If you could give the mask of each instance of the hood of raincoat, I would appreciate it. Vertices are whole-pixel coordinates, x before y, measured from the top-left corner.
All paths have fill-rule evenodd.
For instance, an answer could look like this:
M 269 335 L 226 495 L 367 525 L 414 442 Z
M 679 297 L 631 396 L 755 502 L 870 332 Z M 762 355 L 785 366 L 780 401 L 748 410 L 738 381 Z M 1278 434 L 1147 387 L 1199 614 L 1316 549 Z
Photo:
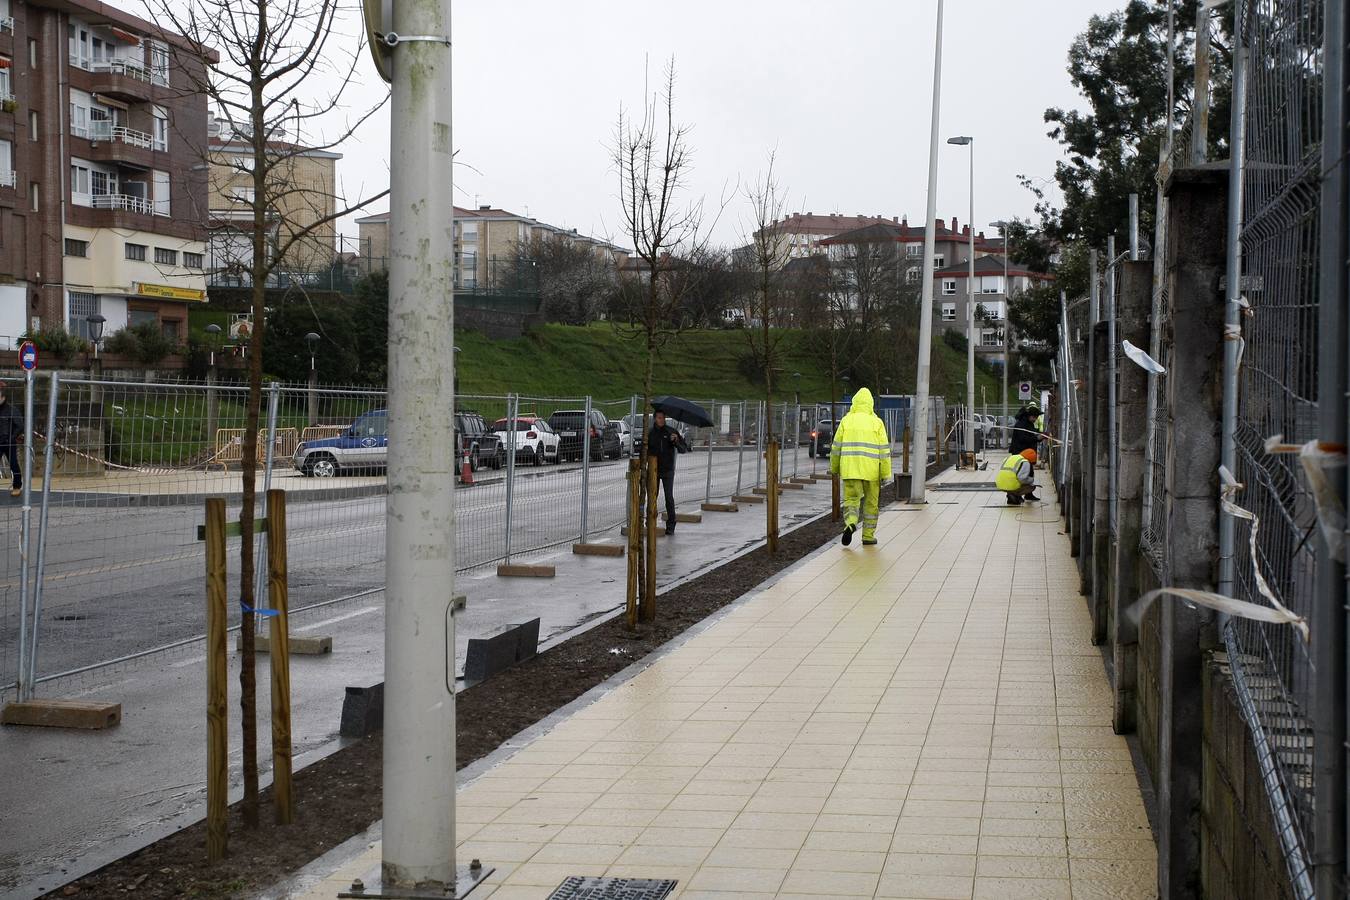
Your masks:
M 852 399 L 850 413 L 871 414 L 874 412 L 874 399 L 869 389 L 864 387 L 858 390 Z

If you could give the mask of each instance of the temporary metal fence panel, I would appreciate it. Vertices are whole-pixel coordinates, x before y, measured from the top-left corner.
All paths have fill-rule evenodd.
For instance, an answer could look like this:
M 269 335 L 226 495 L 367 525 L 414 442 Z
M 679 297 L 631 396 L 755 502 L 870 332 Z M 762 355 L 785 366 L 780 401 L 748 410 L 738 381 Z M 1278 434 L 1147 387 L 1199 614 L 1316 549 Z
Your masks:
M 1267 454 L 1265 440 L 1279 433 L 1285 442 L 1300 444 L 1318 437 L 1318 272 L 1322 126 L 1323 0 L 1244 0 L 1244 37 L 1250 60 L 1246 110 L 1243 216 L 1240 235 L 1244 269 L 1242 293 L 1251 309 L 1243 324 L 1236 432 L 1236 480 L 1244 486 L 1232 499 L 1260 519 L 1255 557 L 1249 550 L 1247 522 L 1237 524 L 1235 589 L 1237 598 L 1266 606 L 1258 581 L 1258 570 L 1283 605 L 1315 622 L 1329 620 L 1314 613 L 1318 543 L 1314 502 L 1296 456 Z M 1290 628 L 1234 618 L 1231 625 L 1239 653 L 1232 661 L 1237 675 L 1252 688 L 1258 720 L 1295 814 L 1287 826 L 1298 830 L 1295 846 L 1307 849 L 1314 832 L 1315 774 L 1310 720 L 1314 715 L 1314 666 L 1308 648 Z M 1303 866 L 1302 860 L 1291 860 L 1291 875 Z M 1323 260 L 1322 265 L 1345 265 L 1339 260 Z

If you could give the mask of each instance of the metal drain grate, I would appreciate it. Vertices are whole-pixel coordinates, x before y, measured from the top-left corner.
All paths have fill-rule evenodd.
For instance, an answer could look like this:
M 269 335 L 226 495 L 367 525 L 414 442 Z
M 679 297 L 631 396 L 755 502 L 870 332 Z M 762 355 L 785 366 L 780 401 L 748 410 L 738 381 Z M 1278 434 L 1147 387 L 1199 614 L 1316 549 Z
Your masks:
M 671 894 L 678 883 L 674 880 L 641 879 L 573 876 L 568 878 L 549 896 L 549 900 L 662 900 Z
M 929 485 L 929 490 L 938 491 L 993 491 L 997 490 L 996 483 L 992 482 L 950 482 L 933 484 Z

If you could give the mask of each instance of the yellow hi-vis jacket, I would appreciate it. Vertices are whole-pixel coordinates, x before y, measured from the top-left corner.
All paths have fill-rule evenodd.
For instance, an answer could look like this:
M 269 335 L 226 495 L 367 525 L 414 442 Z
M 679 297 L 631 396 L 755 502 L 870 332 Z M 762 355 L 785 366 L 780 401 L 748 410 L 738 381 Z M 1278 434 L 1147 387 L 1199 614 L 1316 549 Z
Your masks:
M 1006 492 L 1014 492 L 1033 482 L 1034 478 L 1033 466 L 1026 458 L 1019 454 L 1013 454 L 1006 458 L 997 474 L 995 483 L 998 490 Z
M 845 480 L 884 481 L 892 475 L 890 446 L 884 423 L 875 415 L 873 398 L 868 388 L 862 388 L 854 395 L 850 410 L 839 423 L 832 438 L 830 460 L 831 473 L 838 475 Z

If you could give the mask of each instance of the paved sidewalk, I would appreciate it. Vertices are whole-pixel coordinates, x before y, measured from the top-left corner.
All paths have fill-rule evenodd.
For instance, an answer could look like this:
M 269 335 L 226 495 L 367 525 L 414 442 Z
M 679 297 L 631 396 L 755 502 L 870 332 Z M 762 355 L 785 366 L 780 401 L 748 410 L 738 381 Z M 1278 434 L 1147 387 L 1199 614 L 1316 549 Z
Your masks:
M 675 896 L 688 899 L 746 895 L 947 898 L 1146 898 L 1155 896 L 1155 850 L 1126 742 L 1111 732 L 1111 699 L 1100 654 L 1088 643 L 1089 620 L 1052 504 L 1008 508 L 994 491 L 933 491 L 928 506 L 883 509 L 877 548 L 828 546 L 621 685 L 615 687 L 458 792 L 459 860 L 478 857 L 497 870 L 473 898 L 544 898 L 569 875 L 679 879 Z M 328 899 L 379 864 L 376 842 L 305 896 Z M 990 481 L 988 472 L 946 476 L 947 480 Z

